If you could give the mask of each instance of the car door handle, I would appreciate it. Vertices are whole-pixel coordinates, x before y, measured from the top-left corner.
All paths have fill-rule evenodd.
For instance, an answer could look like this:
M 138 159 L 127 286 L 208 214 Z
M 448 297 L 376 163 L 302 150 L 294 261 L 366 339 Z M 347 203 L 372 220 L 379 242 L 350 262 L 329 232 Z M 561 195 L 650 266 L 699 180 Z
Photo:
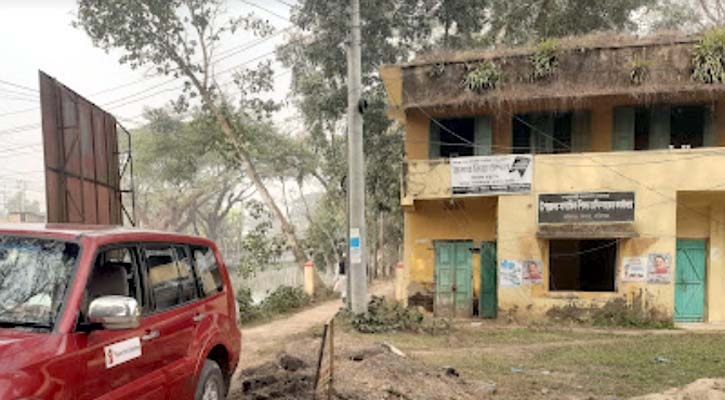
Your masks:
M 200 314 L 197 314 L 192 318 L 193 322 L 200 322 L 205 318 L 206 314 L 202 313 L 198 313 Z
M 160 335 L 159 331 L 157 330 L 150 330 L 152 331 L 147 331 L 146 334 L 141 337 L 141 340 L 145 342 L 148 341 L 150 341 L 159 337 Z

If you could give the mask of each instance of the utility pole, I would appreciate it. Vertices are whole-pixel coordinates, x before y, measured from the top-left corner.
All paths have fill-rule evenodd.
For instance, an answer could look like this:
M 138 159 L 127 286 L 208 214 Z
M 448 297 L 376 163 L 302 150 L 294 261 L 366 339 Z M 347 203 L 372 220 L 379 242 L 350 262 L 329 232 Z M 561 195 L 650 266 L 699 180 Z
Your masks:
M 356 314 L 367 313 L 367 303 L 366 254 L 365 239 L 366 235 L 365 222 L 364 158 L 363 145 L 363 123 L 362 114 L 365 108 L 361 96 L 361 29 L 359 0 L 351 0 L 351 40 L 348 52 L 348 190 L 349 200 L 348 204 L 349 234 L 348 252 L 349 266 L 350 292 L 349 298 L 352 312 Z

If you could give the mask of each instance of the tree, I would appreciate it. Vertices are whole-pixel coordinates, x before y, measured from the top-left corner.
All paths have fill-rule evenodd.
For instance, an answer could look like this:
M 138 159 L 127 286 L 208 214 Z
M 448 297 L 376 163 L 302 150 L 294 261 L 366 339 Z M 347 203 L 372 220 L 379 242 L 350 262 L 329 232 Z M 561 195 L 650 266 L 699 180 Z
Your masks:
M 23 187 L 15 192 L 9 195 L 6 200 L 5 207 L 7 212 L 27 212 L 39 214 L 41 212 L 40 207 L 40 203 L 36 200 L 30 200 L 27 195 L 26 190 L 23 185 Z
M 234 208 L 250 197 L 254 192 L 251 184 L 237 165 L 227 163 L 215 150 L 221 135 L 219 129 L 209 130 L 201 113 L 195 113 L 197 119 L 184 123 L 179 116 L 163 108 L 145 112 L 148 125 L 132 132 L 136 173 L 137 209 L 141 225 L 158 229 L 201 234 L 218 241 L 224 233 L 232 233 L 232 237 L 241 237 L 240 226 L 228 223 L 227 219 Z
M 499 43 L 520 44 L 547 38 L 586 34 L 595 31 L 635 31 L 638 25 L 634 17 L 634 11 L 648 9 L 657 5 L 657 0 L 622 0 L 600 1 L 564 0 L 526 0 L 518 1 L 496 0 L 491 3 L 489 33 L 483 43 Z
M 259 93 L 271 89 L 272 72 L 269 63 L 262 63 L 254 70 L 242 70 L 236 73 L 237 92 L 241 97 L 238 107 L 233 107 L 219 94 L 224 91 L 218 84 L 213 73 L 215 50 L 222 37 L 239 29 L 247 30 L 259 36 L 268 36 L 273 32 L 270 25 L 252 14 L 231 19 L 224 24 L 217 24 L 222 15 L 222 0 L 130 0 L 121 2 L 113 0 L 78 0 L 78 11 L 75 24 L 86 32 L 96 45 L 107 50 L 120 48 L 124 53 L 119 62 L 128 64 L 133 68 L 150 65 L 155 67 L 158 73 L 185 78 L 185 87 L 178 102 L 180 108 L 186 107 L 191 99 L 200 96 L 204 109 L 210 112 L 222 130 L 226 154 L 241 165 L 278 223 L 297 262 L 301 268 L 307 257 L 294 229 L 280 209 L 267 187 L 253 159 L 255 134 L 259 132 L 246 122 L 267 118 L 276 106 L 274 102 L 260 98 Z

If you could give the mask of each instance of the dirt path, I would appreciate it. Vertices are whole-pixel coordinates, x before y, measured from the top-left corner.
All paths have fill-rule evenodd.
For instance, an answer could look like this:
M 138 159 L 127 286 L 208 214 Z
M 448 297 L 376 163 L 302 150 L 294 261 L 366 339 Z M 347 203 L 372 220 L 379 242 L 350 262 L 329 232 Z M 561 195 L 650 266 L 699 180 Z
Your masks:
M 286 341 L 294 336 L 307 331 L 326 322 L 336 314 L 342 305 L 342 300 L 333 300 L 305 310 L 282 319 L 276 320 L 269 323 L 242 330 L 242 352 L 240 364 L 235 374 L 236 378 L 241 370 L 258 365 L 276 356 L 276 353 L 282 350 Z M 370 289 L 370 294 L 378 296 L 390 296 L 394 289 L 392 281 L 374 283 Z M 232 379 L 232 390 L 238 383 L 238 379 Z

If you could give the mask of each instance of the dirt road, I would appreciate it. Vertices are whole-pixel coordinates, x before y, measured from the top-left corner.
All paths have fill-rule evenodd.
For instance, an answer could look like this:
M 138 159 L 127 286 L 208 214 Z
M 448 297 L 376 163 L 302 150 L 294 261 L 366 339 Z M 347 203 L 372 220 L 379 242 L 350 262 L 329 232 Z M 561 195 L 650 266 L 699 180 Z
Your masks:
M 276 320 L 269 323 L 242 330 L 242 354 L 239 367 L 232 382 L 232 389 L 238 384 L 238 375 L 241 370 L 258 365 L 263 362 L 275 357 L 277 353 L 283 350 L 287 341 L 297 335 L 306 332 L 315 327 L 323 324 L 335 315 L 342 305 L 342 300 L 333 300 L 305 310 L 282 319 Z M 370 293 L 377 296 L 390 296 L 393 292 L 393 282 L 387 281 L 374 283 L 370 289 Z

